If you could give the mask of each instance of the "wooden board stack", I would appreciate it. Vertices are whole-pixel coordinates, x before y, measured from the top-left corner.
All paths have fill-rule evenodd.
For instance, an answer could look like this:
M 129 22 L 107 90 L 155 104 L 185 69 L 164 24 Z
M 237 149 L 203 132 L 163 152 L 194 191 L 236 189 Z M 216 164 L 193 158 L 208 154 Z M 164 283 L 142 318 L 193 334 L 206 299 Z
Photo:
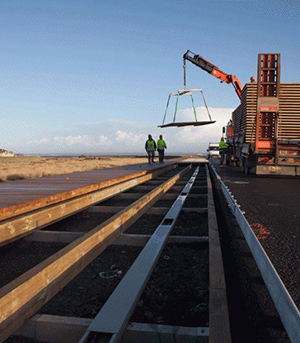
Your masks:
M 278 132 L 279 140 L 287 140 L 300 139 L 300 83 L 281 83 L 280 88 L 279 107 L 280 105 Z M 245 137 L 245 142 L 248 143 L 254 142 L 255 138 L 255 123 L 257 100 L 257 83 L 248 83 L 244 86 L 242 94 L 241 105 L 232 113 L 232 119 L 235 135 L 244 133 Z

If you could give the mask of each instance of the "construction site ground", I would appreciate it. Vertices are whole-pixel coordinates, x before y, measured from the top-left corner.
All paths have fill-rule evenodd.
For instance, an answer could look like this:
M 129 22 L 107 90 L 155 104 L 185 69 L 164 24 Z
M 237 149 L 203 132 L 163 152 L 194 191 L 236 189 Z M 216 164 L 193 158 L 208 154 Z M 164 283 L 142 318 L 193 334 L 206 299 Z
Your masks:
M 300 283 L 300 272 L 298 267 L 300 259 L 300 234 L 299 230 L 300 216 L 299 210 L 300 196 L 300 178 L 254 176 L 245 176 L 239 168 L 226 166 L 219 167 L 219 159 L 210 159 L 212 164 L 243 210 L 248 221 L 298 307 L 300 303 L 299 287 Z M 239 342 L 290 342 L 282 326 L 272 301 L 245 241 L 243 235 L 226 203 L 219 185 L 215 181 L 216 202 L 224 261 L 228 293 L 230 317 L 234 341 Z
M 225 167 L 219 168 L 219 159 L 211 159 L 210 161 L 244 211 L 248 220 L 298 307 L 300 303 L 299 287 L 300 281 L 300 271 L 296 269 L 300 259 L 299 252 L 300 238 L 299 229 L 300 215 L 298 209 L 300 201 L 300 178 L 294 178 L 251 176 L 244 176 L 239 168 Z M 218 181 L 214 179 L 215 200 L 224 262 L 228 296 L 229 311 L 233 342 L 254 343 L 286 343 L 290 341 L 282 325 L 274 305 L 241 231 L 236 222 L 226 202 Z M 151 278 L 150 282 L 133 315 L 135 321 L 177 325 L 177 321 L 186 325 L 207 326 L 208 316 L 206 302 L 208 295 L 203 293 L 204 285 L 200 284 L 202 276 L 207 274 L 207 251 L 195 257 L 194 251 L 199 250 L 197 244 L 183 250 L 178 244 L 168 246 Z M 131 263 L 141 251 L 139 247 L 110 247 L 83 272 L 41 309 L 40 313 L 91 318 L 96 314 L 99 307 L 92 295 L 94 281 L 99 282 L 99 275 L 92 269 L 101 270 L 119 269 L 123 276 Z M 2 248 L 1 253 L 12 262 L 15 258 L 15 269 L 6 268 L 5 259 L 1 263 L 4 283 L 11 281 L 34 264 L 62 248 L 63 244 L 57 243 L 50 246 L 46 243 L 20 241 Z M 176 235 L 207 235 L 207 217 L 200 214 L 181 213 L 172 233 Z M 63 220 L 66 231 L 85 231 L 95 223 L 106 220 L 109 213 L 88 214 L 79 214 Z M 127 231 L 132 234 L 152 234 L 163 217 L 145 215 Z M 184 255 L 184 263 L 175 263 L 176 270 L 166 278 L 165 271 L 169 269 L 170 260 L 173 262 Z M 107 292 L 103 292 L 103 304 L 109 296 L 112 288 L 110 282 L 118 283 L 119 277 L 107 282 Z M 172 294 L 172 290 L 181 288 L 187 290 L 186 299 L 178 299 L 176 293 Z M 180 301 L 190 301 L 189 312 L 180 314 Z M 18 251 L 28 250 L 28 255 L 22 264 L 18 263 Z M 162 316 L 160 309 L 166 302 L 175 305 Z M 194 206 L 191 202 L 198 202 L 198 206 L 204 206 L 203 199 L 188 199 L 186 207 Z M 56 231 L 61 225 L 61 221 L 51 225 L 48 229 Z M 143 165 L 138 167 L 144 170 L 156 168 L 157 164 L 153 166 Z M 155 206 L 166 206 L 166 200 L 159 200 Z M 203 162 L 200 157 L 191 157 L 190 161 Z M 189 229 L 182 234 L 181 226 L 185 223 Z M 88 301 L 83 301 L 83 293 L 89 294 Z M 203 232 L 195 229 L 200 221 Z M 112 262 L 111 256 L 118 257 L 118 263 Z M 130 263 L 124 265 L 124 254 Z M 173 275 L 182 275 L 181 279 L 174 279 Z M 196 265 L 198 273 L 192 274 Z M 109 204 L 114 205 L 115 200 L 111 199 Z M 198 285 L 195 292 L 193 281 Z M 129 170 L 137 168 L 130 165 Z

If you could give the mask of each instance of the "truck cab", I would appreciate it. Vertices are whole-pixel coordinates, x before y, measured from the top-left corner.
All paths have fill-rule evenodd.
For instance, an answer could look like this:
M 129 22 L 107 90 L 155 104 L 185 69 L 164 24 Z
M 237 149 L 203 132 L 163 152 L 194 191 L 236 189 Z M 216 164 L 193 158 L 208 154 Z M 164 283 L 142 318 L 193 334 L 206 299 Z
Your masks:
M 219 150 L 219 143 L 209 143 L 207 151 L 208 155 L 207 157 L 208 159 L 213 158 L 218 158 L 220 157 Z

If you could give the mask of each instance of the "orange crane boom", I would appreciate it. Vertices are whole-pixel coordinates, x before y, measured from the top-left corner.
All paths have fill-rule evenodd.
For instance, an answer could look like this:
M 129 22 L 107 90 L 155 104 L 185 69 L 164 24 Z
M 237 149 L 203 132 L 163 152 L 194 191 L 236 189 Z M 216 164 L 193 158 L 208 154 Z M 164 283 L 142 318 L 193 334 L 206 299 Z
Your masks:
M 199 55 L 194 54 L 194 53 L 189 50 L 183 55 L 184 65 L 184 87 L 186 84 L 186 60 L 190 61 L 191 62 L 197 66 L 201 68 L 210 74 L 214 76 L 223 82 L 227 83 L 228 84 L 232 84 L 239 98 L 241 99 L 241 95 L 243 87 L 241 83 L 238 78 L 234 75 L 228 74 L 222 71 L 216 66 L 203 58 Z

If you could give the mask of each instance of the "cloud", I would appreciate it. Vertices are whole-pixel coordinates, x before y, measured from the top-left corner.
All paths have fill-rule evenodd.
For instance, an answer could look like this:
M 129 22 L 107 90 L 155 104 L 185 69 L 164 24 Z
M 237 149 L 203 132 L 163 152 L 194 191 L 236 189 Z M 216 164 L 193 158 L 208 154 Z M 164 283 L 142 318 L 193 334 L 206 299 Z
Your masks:
M 60 130 L 60 135 L 53 135 L 53 131 L 49 132 L 47 137 L 40 137 L 32 141 L 22 141 L 3 147 L 16 152 L 25 153 L 36 153 L 43 154 L 60 153 L 65 154 L 69 153 L 78 154 L 111 154 L 134 153 L 139 154 L 144 153 L 144 143 L 149 133 L 151 133 L 155 139 L 162 133 L 167 143 L 168 148 L 167 153 L 192 153 L 205 152 L 209 142 L 218 142 L 222 134 L 222 127 L 226 125 L 231 116 L 233 108 L 208 108 L 212 118 L 216 123 L 204 126 L 195 127 L 191 126 L 160 129 L 154 123 L 151 127 L 142 120 L 130 123 L 124 120 L 108 120 L 106 124 L 102 122 L 90 124 L 83 124 L 74 128 L 73 133 L 64 135 Z M 178 111 L 178 121 L 195 121 L 192 107 Z M 205 106 L 196 108 L 198 120 L 203 121 L 209 120 L 208 114 Z
M 145 135 L 143 134 L 130 132 L 126 132 L 121 130 L 117 130 L 115 137 L 116 142 L 118 142 L 126 145 L 130 144 L 130 145 L 134 144 L 138 144 L 143 142 L 145 137 Z
M 77 136 L 69 135 L 67 136 L 57 136 L 53 138 L 53 141 L 54 143 L 65 144 L 68 146 L 79 145 L 85 146 L 89 146 L 93 142 L 93 138 L 87 135 L 79 135 Z

